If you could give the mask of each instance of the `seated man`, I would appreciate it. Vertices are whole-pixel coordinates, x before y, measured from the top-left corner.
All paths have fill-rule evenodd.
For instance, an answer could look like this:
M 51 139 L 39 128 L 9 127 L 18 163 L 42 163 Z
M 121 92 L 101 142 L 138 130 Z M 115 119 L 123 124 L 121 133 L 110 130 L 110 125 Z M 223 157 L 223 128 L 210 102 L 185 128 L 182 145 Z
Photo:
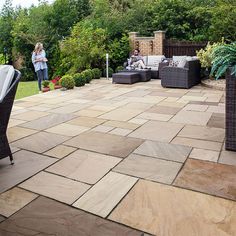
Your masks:
M 134 52 L 134 53 L 128 61 L 129 68 L 136 68 L 143 69 L 147 69 L 147 68 L 144 63 L 143 58 L 140 54 L 140 50 L 139 49 L 135 49 Z

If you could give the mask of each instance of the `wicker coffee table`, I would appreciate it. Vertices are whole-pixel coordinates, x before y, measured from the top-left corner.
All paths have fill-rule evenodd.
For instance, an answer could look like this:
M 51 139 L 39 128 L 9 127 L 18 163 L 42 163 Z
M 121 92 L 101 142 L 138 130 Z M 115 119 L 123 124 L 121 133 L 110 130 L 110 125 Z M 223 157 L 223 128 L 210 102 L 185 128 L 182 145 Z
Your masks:
M 141 81 L 140 74 L 136 72 L 118 72 L 120 73 L 116 73 L 112 75 L 113 81 L 113 83 L 126 84 L 131 84 Z

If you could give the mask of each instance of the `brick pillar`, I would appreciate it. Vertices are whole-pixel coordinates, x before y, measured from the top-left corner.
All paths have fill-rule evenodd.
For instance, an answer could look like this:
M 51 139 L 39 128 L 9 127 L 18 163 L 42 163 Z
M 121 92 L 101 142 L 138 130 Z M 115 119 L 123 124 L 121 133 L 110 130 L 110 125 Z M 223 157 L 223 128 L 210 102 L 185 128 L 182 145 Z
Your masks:
M 153 49 L 154 55 L 163 55 L 164 53 L 164 43 L 165 35 L 165 31 L 156 31 L 154 32 L 154 36 Z
M 136 32 L 130 32 L 129 35 L 131 50 L 132 53 L 136 47 L 136 44 L 135 44 L 138 33 Z

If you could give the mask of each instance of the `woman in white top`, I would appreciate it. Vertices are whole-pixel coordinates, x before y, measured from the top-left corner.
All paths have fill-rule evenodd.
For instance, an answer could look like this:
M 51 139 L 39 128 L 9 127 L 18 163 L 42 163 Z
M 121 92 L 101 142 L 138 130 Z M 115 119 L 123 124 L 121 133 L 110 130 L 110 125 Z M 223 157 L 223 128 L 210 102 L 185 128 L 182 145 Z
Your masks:
M 43 48 L 43 44 L 41 43 L 37 43 L 35 46 L 35 48 L 32 54 L 32 62 L 34 66 L 36 74 L 37 74 L 38 81 L 38 85 L 40 92 L 41 90 L 41 84 L 42 80 L 48 80 L 48 72 L 47 61 L 46 54 Z

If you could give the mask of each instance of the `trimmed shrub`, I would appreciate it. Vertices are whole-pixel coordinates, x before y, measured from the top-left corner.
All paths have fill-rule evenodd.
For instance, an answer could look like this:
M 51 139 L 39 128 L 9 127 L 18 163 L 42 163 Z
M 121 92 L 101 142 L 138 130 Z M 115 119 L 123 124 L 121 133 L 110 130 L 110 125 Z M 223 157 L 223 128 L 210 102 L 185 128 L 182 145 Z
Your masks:
M 86 70 L 80 73 L 83 74 L 84 77 L 85 75 L 86 83 L 90 83 L 91 79 L 92 81 L 93 76 L 90 70 Z
M 99 68 L 96 68 L 92 69 L 92 70 L 94 74 L 94 78 L 96 79 L 100 79 L 102 75 L 102 73 L 100 69 Z
M 86 82 L 86 79 L 84 74 L 82 73 L 77 73 L 75 74 L 74 74 L 73 78 L 75 82 L 75 86 L 77 87 L 84 86 Z
M 108 76 L 111 77 L 113 76 L 111 75 L 115 72 L 114 71 L 110 66 L 108 69 Z M 104 69 L 103 72 L 103 76 L 106 77 L 106 69 Z
M 91 76 L 91 79 L 95 79 L 95 75 L 92 69 L 87 69 L 86 72 L 87 70 L 90 74 Z
M 60 85 L 65 88 L 68 89 L 73 89 L 75 85 L 75 82 L 72 76 L 70 75 L 64 75 L 60 80 Z
M 124 67 L 122 66 L 118 66 L 115 71 L 116 71 L 116 73 L 122 70 L 124 70 Z

